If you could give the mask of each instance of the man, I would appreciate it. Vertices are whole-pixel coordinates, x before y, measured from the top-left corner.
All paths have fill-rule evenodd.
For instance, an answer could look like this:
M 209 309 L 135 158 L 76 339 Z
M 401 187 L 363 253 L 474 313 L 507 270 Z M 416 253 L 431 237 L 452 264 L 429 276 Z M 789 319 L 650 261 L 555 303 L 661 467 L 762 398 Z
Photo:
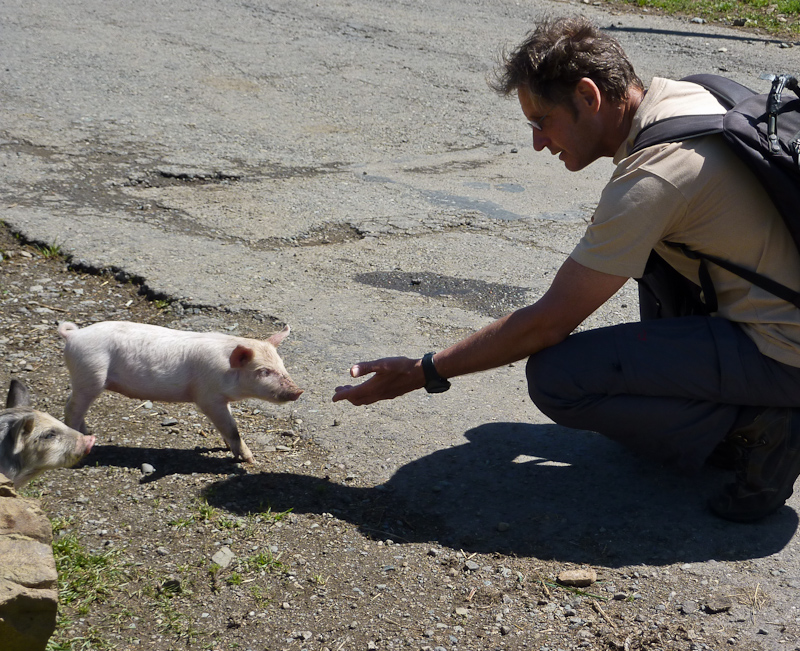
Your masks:
M 503 96 L 515 93 L 532 129 L 534 150 L 556 154 L 568 170 L 577 172 L 601 157 L 612 157 L 617 166 L 602 195 L 586 233 L 560 269 L 547 292 L 533 304 L 509 314 L 445 350 L 419 360 L 397 357 L 356 364 L 350 371 L 354 378 L 375 374 L 361 385 L 337 387 L 333 400 L 360 405 L 397 397 L 415 389 L 446 390 L 449 378 L 502 366 L 526 357 L 530 397 L 541 411 L 561 425 L 599 432 L 647 456 L 693 471 L 708 460 L 729 462 L 736 471 L 735 481 L 708 503 L 715 515 L 735 521 L 757 521 L 786 503 L 800 470 L 800 310 L 713 264 L 708 267 L 719 305 L 712 315 L 653 319 L 570 334 L 630 278 L 642 278 L 653 252 L 697 286 L 700 264 L 664 242 L 680 242 L 691 249 L 734 261 L 799 290 L 800 258 L 781 218 L 757 180 L 729 150 L 719 135 L 653 146 L 631 155 L 633 139 L 645 125 L 673 115 L 724 113 L 723 107 L 699 85 L 656 78 L 646 90 L 618 43 L 581 17 L 541 21 L 518 48 L 505 55 L 493 88 Z

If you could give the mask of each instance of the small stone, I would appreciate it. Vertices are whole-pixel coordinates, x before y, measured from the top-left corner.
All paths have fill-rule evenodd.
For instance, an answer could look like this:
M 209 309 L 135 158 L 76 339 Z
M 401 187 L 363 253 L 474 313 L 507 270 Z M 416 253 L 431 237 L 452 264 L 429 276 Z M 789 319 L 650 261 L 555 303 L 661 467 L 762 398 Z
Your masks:
M 467 560 L 465 564 L 465 569 L 469 571 L 476 571 L 480 568 L 479 564 L 471 560 Z
M 505 522 L 499 522 L 497 525 L 497 530 L 500 532 L 504 532 L 508 531 L 510 527 L 509 523 Z
M 733 605 L 730 597 L 724 596 L 720 596 L 718 597 L 714 597 L 708 600 L 704 605 L 704 610 L 710 614 L 715 614 L 729 611 Z
M 223 546 L 212 556 L 211 560 L 215 563 L 222 568 L 227 568 L 235 557 L 232 551 L 227 546 Z
M 175 418 L 166 418 L 161 422 L 161 426 L 164 427 L 173 426 L 178 424 L 178 420 Z
M 597 580 L 597 575 L 594 569 L 587 569 L 565 570 L 558 575 L 558 582 L 564 585 L 576 587 L 585 587 L 590 585 Z
M 155 473 L 155 469 L 151 464 L 147 463 L 142 463 L 141 468 L 142 475 L 147 476 L 151 475 Z

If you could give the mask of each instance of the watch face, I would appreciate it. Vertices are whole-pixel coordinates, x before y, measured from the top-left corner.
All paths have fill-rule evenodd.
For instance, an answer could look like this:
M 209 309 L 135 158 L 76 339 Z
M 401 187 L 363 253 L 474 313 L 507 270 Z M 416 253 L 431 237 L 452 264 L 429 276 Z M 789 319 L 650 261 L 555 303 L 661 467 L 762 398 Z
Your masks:
M 450 383 L 445 380 L 444 382 L 440 382 L 436 381 L 430 383 L 425 387 L 428 393 L 441 393 L 447 391 L 450 387 Z

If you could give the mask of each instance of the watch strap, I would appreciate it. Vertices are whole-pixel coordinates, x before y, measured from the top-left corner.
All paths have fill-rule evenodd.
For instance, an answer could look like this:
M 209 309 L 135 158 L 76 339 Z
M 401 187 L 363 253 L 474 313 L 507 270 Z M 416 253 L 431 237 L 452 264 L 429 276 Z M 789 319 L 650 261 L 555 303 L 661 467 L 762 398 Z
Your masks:
M 434 353 L 429 351 L 422 358 L 421 363 L 425 378 L 425 389 L 430 393 L 438 393 L 446 391 L 450 388 L 451 384 L 448 380 L 440 376 L 434 365 L 433 359 Z

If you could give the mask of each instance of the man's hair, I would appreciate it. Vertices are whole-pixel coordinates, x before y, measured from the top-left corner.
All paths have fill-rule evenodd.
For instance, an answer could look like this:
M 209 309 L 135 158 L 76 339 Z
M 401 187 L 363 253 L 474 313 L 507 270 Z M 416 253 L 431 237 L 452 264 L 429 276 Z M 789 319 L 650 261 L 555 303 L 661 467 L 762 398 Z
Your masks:
M 500 95 L 508 96 L 523 87 L 528 89 L 532 95 L 551 103 L 572 105 L 570 97 L 580 79 L 586 77 L 595 82 L 606 100 L 617 103 L 626 100 L 631 88 L 644 88 L 629 59 L 616 39 L 602 32 L 594 23 L 583 17 L 547 18 L 539 22 L 520 45 L 511 51 L 504 50 L 494 78 L 488 84 Z

